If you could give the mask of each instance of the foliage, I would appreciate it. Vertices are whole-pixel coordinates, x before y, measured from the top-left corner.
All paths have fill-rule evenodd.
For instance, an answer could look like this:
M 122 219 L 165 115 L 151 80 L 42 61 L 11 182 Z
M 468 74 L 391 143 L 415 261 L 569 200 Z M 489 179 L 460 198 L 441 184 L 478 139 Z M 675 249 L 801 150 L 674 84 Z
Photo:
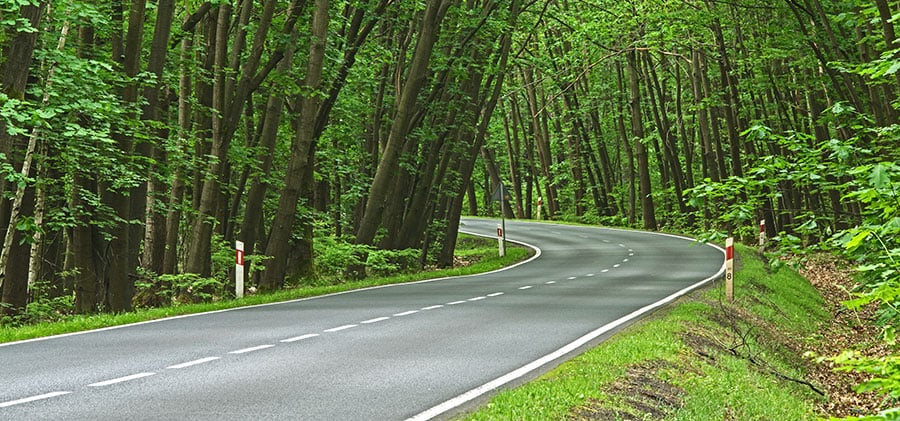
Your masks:
M 372 246 L 353 243 L 350 239 L 333 236 L 317 238 L 317 245 L 315 249 L 316 275 L 322 279 L 331 282 L 343 282 L 344 273 L 347 268 L 357 265 L 365 265 L 370 276 L 385 276 L 417 269 L 417 260 L 420 252 L 414 249 L 394 250 L 382 250 Z
M 3 315 L 0 318 L 0 326 L 17 326 L 37 323 L 56 322 L 64 319 L 73 313 L 74 309 L 74 294 L 55 295 L 52 293 L 53 287 L 49 282 L 36 282 L 32 287 L 32 294 L 34 298 L 26 306 L 25 311 L 18 314 L 8 315 Z M 5 305 L 0 302 L 0 314 Z
M 844 303 L 851 309 L 858 309 L 864 306 L 875 304 L 879 305 L 879 317 L 883 327 L 883 340 L 892 346 L 896 344 L 896 327 L 900 321 L 900 254 L 900 187 L 900 164 L 883 162 L 856 167 L 852 172 L 855 176 L 854 189 L 846 197 L 855 199 L 864 205 L 865 223 L 842 233 L 834 238 L 849 257 L 860 263 L 857 268 L 862 280 L 860 287 L 854 294 L 854 298 Z M 895 399 L 900 398 L 900 358 L 896 355 L 874 358 L 849 350 L 831 359 L 841 370 L 868 373 L 873 377 L 856 388 L 861 392 L 874 391 L 885 394 Z M 872 417 L 862 419 L 897 419 L 900 415 L 900 409 L 894 408 Z
M 146 278 L 136 282 L 135 287 L 138 291 L 135 298 L 136 303 L 152 307 L 166 306 L 191 303 L 210 302 L 216 298 L 224 296 L 224 282 L 211 277 L 205 277 L 192 273 L 184 273 L 182 274 L 167 274 Z

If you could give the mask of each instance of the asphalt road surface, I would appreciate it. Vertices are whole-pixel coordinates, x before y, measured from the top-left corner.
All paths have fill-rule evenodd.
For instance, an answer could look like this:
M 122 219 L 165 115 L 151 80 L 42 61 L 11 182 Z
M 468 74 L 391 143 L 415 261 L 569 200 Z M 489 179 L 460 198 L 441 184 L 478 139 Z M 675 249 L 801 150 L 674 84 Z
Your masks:
M 508 221 L 506 227 L 508 239 L 537 247 L 536 257 L 521 265 L 488 274 L 384 287 L 303 300 L 188 316 L 115 328 L 0 345 L 0 419 L 108 420 L 199 420 L 258 419 L 325 420 L 418 420 L 444 417 L 490 395 L 494 389 L 532 377 L 607 337 L 615 330 L 723 274 L 723 250 L 673 236 L 632 231 Z M 462 231 L 496 235 L 497 220 L 463 220 Z

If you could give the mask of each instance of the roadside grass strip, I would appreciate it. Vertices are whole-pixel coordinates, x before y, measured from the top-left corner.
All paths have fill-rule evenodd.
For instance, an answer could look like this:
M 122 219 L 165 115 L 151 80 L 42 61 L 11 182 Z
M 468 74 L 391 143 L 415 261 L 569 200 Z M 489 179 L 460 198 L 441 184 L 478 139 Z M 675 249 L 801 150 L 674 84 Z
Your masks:
M 766 266 L 751 248 L 737 247 L 744 264 L 735 277 L 735 301 L 732 305 L 724 301 L 724 287 L 720 282 L 711 287 L 695 291 L 676 303 L 618 333 L 610 339 L 530 382 L 516 388 L 502 390 L 479 408 L 460 418 L 470 420 L 628 419 L 693 420 L 728 419 L 815 420 L 823 416 L 815 408 L 825 399 L 805 385 L 784 378 L 802 379 L 807 361 L 778 339 L 783 335 L 795 338 L 813 338 L 818 325 L 829 317 L 816 290 L 795 271 L 783 266 L 774 271 Z M 746 347 L 746 354 L 732 352 L 731 348 Z
M 133 312 L 117 314 L 66 315 L 62 320 L 22 326 L 0 326 L 0 347 L 17 341 L 38 340 L 54 335 L 77 334 L 93 330 L 110 329 L 131 324 L 151 322 L 164 319 L 217 311 L 225 311 L 242 307 L 264 305 L 281 302 L 298 300 L 327 295 L 343 293 L 361 289 L 382 287 L 390 285 L 423 281 L 490 272 L 526 260 L 533 251 L 524 247 L 508 246 L 506 256 L 502 257 L 497 256 L 495 241 L 464 235 L 460 239 L 465 238 L 466 247 L 458 248 L 457 255 L 476 262 L 472 265 L 463 267 L 380 278 L 371 278 L 360 281 L 323 286 L 305 286 L 288 289 L 268 294 L 249 295 L 239 299 L 232 299 L 200 304 L 186 304 L 159 308 L 139 309 Z

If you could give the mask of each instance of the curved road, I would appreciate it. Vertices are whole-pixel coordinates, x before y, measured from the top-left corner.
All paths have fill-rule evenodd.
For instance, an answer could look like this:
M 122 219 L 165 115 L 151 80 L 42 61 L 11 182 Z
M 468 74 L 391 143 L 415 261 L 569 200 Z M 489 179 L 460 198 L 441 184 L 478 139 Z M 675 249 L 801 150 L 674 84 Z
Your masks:
M 310 299 L 174 318 L 127 326 L 0 345 L 0 419 L 216 419 L 390 420 L 425 419 L 447 415 L 505 384 L 532 376 L 608 336 L 612 331 L 722 274 L 723 250 L 677 237 L 643 232 L 510 221 L 507 225 L 508 239 L 540 247 L 536 257 L 524 264 L 493 273 L 364 290 Z M 461 230 L 495 236 L 496 220 L 464 220 Z

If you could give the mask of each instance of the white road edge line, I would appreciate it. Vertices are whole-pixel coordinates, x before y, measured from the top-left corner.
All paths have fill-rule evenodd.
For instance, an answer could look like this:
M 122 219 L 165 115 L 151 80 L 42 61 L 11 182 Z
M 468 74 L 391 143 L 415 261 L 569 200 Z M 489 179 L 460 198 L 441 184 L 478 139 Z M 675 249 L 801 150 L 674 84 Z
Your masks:
M 607 324 L 583 336 L 555 351 L 522 367 L 451 399 L 407 419 L 407 421 L 420 421 L 429 420 L 448 411 L 524 376 L 530 372 L 535 370 L 576 350 L 604 334 L 671 302 L 684 295 L 722 276 L 725 270 L 724 261 L 722 266 L 716 274 L 672 294 L 654 303 L 649 304 Z M 719 250 L 724 254 L 724 250 L 720 247 L 710 244 L 710 246 Z
M 324 330 L 324 332 L 329 333 L 331 333 L 349 329 L 357 327 L 359 325 L 353 324 L 347 324 L 349 325 L 345 325 L 329 329 Z
M 108 380 L 94 383 L 87 385 L 90 387 L 101 387 L 110 385 L 129 381 L 151 376 L 157 374 L 153 372 L 144 372 L 131 375 Z
M 382 321 L 388 320 L 391 318 L 389 317 L 379 317 L 375 318 L 359 322 L 362 324 L 369 324 L 376 323 Z
M 298 341 L 315 337 L 320 336 L 319 334 L 306 334 L 299 336 L 285 339 L 278 341 L 284 343 L 289 343 Z
M 166 367 L 168 369 L 180 369 L 189 367 L 213 361 L 220 359 L 220 357 L 207 357 L 199 359 Z
M 40 400 L 47 399 L 72 393 L 71 391 L 58 391 L 19 399 L 0 403 L 0 408 L 3 408 L 12 406 L 31 402 Z
M 462 300 L 458 300 L 460 301 L 455 301 L 447 303 L 446 305 L 456 305 L 465 303 L 468 301 Z
M 426 310 L 424 311 L 436 309 L 444 307 L 444 305 L 431 305 L 433 306 L 424 307 L 420 310 Z
M 253 347 L 246 348 L 233 351 L 230 351 L 229 354 L 242 354 L 256 351 L 274 347 L 276 345 L 270 344 L 264 344 L 266 345 L 261 345 Z

